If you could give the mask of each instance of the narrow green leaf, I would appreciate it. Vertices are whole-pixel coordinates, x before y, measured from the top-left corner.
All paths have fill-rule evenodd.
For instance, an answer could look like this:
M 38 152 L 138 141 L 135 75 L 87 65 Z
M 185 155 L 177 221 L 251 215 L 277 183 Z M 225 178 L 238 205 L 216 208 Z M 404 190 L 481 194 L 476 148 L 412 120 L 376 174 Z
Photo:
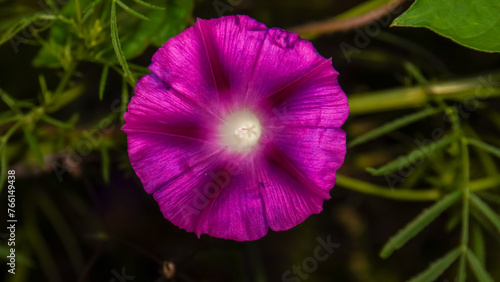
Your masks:
M 4 44 L 6 42 L 12 38 L 18 33 L 22 30 L 30 25 L 35 19 L 33 16 L 27 18 L 23 18 L 14 24 L 4 33 L 2 35 L 0 38 L 0 45 Z M 23 37 L 21 41 L 25 41 L 28 40 Z
M 112 42 L 115 53 L 120 64 L 121 65 L 125 76 L 131 83 L 135 84 L 135 79 L 129 68 L 127 61 L 121 48 L 118 32 L 117 22 L 116 9 L 116 4 L 113 0 L 111 7 L 111 22 L 110 20 Z
M 415 149 L 405 156 L 402 156 L 395 160 L 377 169 L 371 168 L 367 168 L 366 170 L 373 175 L 377 176 L 382 175 L 393 172 L 401 168 L 405 167 L 422 159 L 428 157 L 436 151 L 446 146 L 454 141 L 458 138 L 454 135 L 448 135 L 437 141 L 420 147 Z
M 132 15 L 139 18 L 139 19 L 146 20 L 150 20 L 147 17 L 137 12 L 129 7 L 125 4 L 119 0 L 112 0 L 115 2 L 120 6 L 127 12 Z
M 17 104 L 15 99 L 11 97 L 6 92 L 1 89 L 0 90 L 0 98 L 14 111 L 18 114 L 22 114 L 22 113 Z
M 94 12 L 94 8 L 101 2 L 103 1 L 101 0 L 94 0 L 86 6 L 83 10 L 83 19 L 81 20 L 85 21 L 88 17 L 89 16 Z
M 492 282 L 494 281 L 491 277 L 486 271 L 481 263 L 478 259 L 470 249 L 467 249 L 467 260 L 472 270 L 479 282 Z
M 439 259 L 435 261 L 425 270 L 409 280 L 407 282 L 431 282 L 436 280 L 445 270 L 449 268 L 452 263 L 458 258 L 461 253 L 460 248 L 455 248 L 449 252 Z
M 0 125 L 1 125 L 18 120 L 19 118 L 19 116 L 11 110 L 9 110 L 2 113 L 0 113 Z
M 77 98 L 84 92 L 86 85 L 83 83 L 79 83 L 59 95 L 57 95 L 57 99 L 53 99 L 50 104 L 47 108 L 47 112 L 51 113 L 63 107 Z
M 500 159 L 500 148 L 498 148 L 473 138 L 468 138 L 467 140 L 469 144 L 471 144 L 477 147 L 489 152 L 497 157 L 499 157 Z
M 72 124 L 63 122 L 55 119 L 45 114 L 41 116 L 41 120 L 42 120 L 48 123 L 58 127 L 66 128 L 70 128 L 73 126 Z
M 108 149 L 105 144 L 100 147 L 101 158 L 102 160 L 101 168 L 102 170 L 102 175 L 103 179 L 106 184 L 109 183 L 110 173 L 110 161 Z
M 141 0 L 132 0 L 135 2 L 140 5 L 150 8 L 154 9 L 163 10 L 166 8 L 162 7 L 148 3 Z
M 390 238 L 388 242 L 385 244 L 380 253 L 381 258 L 386 258 L 390 256 L 392 252 L 400 248 L 409 240 L 415 236 L 425 227 L 429 224 L 438 216 L 445 210 L 458 200 L 461 194 L 461 191 L 456 191 L 449 194 L 418 215 L 416 218 L 409 223 L 394 236 Z
M 486 251 L 485 250 L 485 246 L 483 234 L 481 229 L 476 223 L 471 230 L 472 236 L 471 234 L 472 248 L 474 252 L 477 256 L 478 261 L 483 265 L 485 264 L 485 256 Z
M 44 164 L 43 154 L 42 153 L 35 138 L 29 129 L 27 125 L 23 125 L 22 127 L 23 129 L 24 135 L 29 146 L 32 151 L 36 157 L 40 165 L 43 166 Z
M 500 232 L 500 218 L 498 214 L 485 203 L 478 197 L 476 195 L 472 194 L 471 194 L 470 198 L 473 205 L 491 222 L 497 231 L 499 234 Z
M 100 81 L 99 92 L 99 99 L 102 101 L 105 88 L 107 78 L 109 69 L 109 65 L 105 64 L 107 65 L 104 65 Z
M 42 93 L 43 96 L 45 101 L 47 100 L 47 96 L 46 96 L 48 91 L 46 82 L 45 78 L 41 73 L 39 76 L 39 82 Z
M 437 113 L 441 111 L 441 109 L 435 108 L 427 108 L 423 110 L 409 115 L 408 115 L 385 124 L 383 126 L 379 127 L 353 139 L 347 146 L 351 148 L 360 144 L 362 144 L 381 136 L 391 132 L 397 129 L 410 124 L 419 120 Z

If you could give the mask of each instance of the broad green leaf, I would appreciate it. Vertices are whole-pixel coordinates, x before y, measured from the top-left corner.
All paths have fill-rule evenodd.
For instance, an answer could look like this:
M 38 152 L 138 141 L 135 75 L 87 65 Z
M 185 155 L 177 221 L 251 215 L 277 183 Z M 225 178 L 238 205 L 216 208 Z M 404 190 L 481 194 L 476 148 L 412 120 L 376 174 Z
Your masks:
M 381 258 L 386 258 L 390 256 L 392 252 L 400 248 L 409 240 L 415 236 L 425 227 L 429 224 L 438 216 L 455 202 L 459 199 L 462 191 L 456 191 L 449 194 L 421 213 L 413 220 L 409 223 L 394 236 L 390 238 L 388 242 L 385 244 L 380 253 Z
M 428 108 L 423 110 L 403 117 L 392 121 L 383 125 L 383 126 L 379 127 L 353 139 L 348 145 L 348 147 L 353 147 L 367 142 L 381 136 L 391 132 L 397 129 L 439 112 L 442 110 L 435 108 Z
M 500 216 L 477 196 L 471 193 L 470 197 L 472 204 L 491 222 L 497 231 L 499 234 L 500 232 Z
M 500 52 L 500 16 L 500 1 L 484 0 L 416 0 L 414 4 L 404 13 L 393 21 L 392 26 L 424 27 L 432 30 L 439 34 L 467 47 L 488 52 Z
M 395 160 L 377 169 L 371 168 L 367 168 L 368 172 L 375 176 L 382 175 L 393 172 L 401 168 L 405 167 L 422 159 L 429 157 L 433 153 L 438 150 L 446 146 L 456 140 L 456 135 L 448 135 L 437 141 L 420 147 L 412 151 L 408 155 L 402 156 Z
M 152 9 L 140 7 L 136 7 L 145 9 L 144 14 L 150 21 L 139 20 L 136 24 L 127 28 L 128 32 L 123 34 L 121 38 L 122 48 L 126 58 L 129 59 L 139 55 L 151 44 L 158 47 L 164 44 L 170 38 L 178 34 L 186 28 L 188 20 L 190 16 L 193 4 L 193 0 L 168 0 L 165 10 Z M 119 18 L 119 27 L 127 27 L 123 24 L 129 24 Z
M 436 280 L 445 270 L 449 268 L 452 263 L 458 258 L 461 253 L 460 248 L 455 248 L 449 252 L 441 258 L 435 261 L 424 271 L 420 273 L 416 276 L 407 281 L 409 282 L 431 282 Z
M 486 271 L 483 266 L 474 254 L 470 249 L 467 249 L 467 260 L 472 270 L 479 282 L 492 282 L 494 281 Z

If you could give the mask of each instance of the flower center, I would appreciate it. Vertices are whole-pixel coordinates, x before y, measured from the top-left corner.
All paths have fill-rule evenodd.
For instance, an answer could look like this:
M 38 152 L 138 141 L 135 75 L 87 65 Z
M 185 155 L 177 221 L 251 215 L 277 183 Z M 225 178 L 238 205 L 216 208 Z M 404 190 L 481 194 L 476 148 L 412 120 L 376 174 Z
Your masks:
M 247 151 L 254 147 L 257 143 L 262 133 L 262 128 L 259 121 L 255 115 L 249 111 L 243 110 L 234 113 L 226 117 L 224 124 L 222 126 L 221 134 L 224 145 L 225 145 L 238 152 Z

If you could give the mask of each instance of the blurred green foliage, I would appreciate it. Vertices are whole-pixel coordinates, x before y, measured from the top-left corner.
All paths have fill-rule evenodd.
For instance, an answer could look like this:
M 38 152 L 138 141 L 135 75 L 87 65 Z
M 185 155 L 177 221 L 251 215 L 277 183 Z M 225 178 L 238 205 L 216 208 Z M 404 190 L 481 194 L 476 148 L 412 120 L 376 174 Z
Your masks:
M 500 91 L 500 59 L 498 54 L 483 54 L 461 47 L 429 33 L 387 27 L 381 21 L 372 23 L 372 32 L 362 25 L 353 31 L 326 35 L 315 33 L 315 44 L 322 55 L 334 57 L 334 66 L 341 74 L 339 80 L 349 99 L 351 116 L 345 126 L 349 141 L 346 163 L 338 175 L 336 185 L 348 189 L 334 189 L 332 200 L 326 202 L 323 213 L 286 232 L 273 232 L 257 242 L 233 242 L 188 234 L 164 220 L 155 203 L 142 190 L 127 160 L 125 136 L 119 129 L 131 90 L 138 79 L 149 72 L 147 66 L 154 50 L 194 22 L 194 17 L 216 17 L 218 12 L 249 14 L 271 26 L 286 27 L 330 17 L 340 20 L 354 20 L 395 1 L 381 0 L 344 2 L 323 0 L 287 1 L 95 0 L 50 0 L 37 2 L 0 0 L 0 63 L 5 66 L 19 65 L 20 71 L 4 68 L 0 83 L 0 154 L 2 195 L 7 195 L 7 168 L 16 170 L 17 213 L 20 219 L 17 229 L 16 275 L 6 274 L 6 281 L 109 281 L 124 271 L 142 281 L 282 281 L 284 272 L 310 256 L 318 239 L 331 235 L 341 246 L 309 276 L 309 281 L 456 281 L 491 281 L 500 279 L 500 274 L 494 263 L 499 260 L 500 238 L 499 195 L 500 116 L 498 112 Z M 395 25 L 426 26 L 467 46 L 486 51 L 497 51 L 498 42 L 492 40 L 499 28 L 498 16 L 486 7 L 498 5 L 486 0 L 484 6 L 470 1 L 450 1 L 474 15 L 464 21 L 459 10 L 449 9 L 442 18 L 442 1 L 420 1 L 396 19 Z M 353 49 L 346 53 L 338 46 L 348 42 Z M 9 250 L 3 241 L 0 251 L 4 259 Z M 367 38 L 362 46 L 355 41 L 363 36 Z M 165 269 L 172 262 L 176 270 Z

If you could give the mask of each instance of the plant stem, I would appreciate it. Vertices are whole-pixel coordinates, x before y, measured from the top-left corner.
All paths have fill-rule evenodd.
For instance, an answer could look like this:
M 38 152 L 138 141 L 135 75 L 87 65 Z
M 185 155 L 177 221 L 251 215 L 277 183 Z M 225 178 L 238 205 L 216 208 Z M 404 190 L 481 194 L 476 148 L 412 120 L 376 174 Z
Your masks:
M 500 88 L 493 82 L 500 79 L 500 72 L 495 72 L 489 74 L 487 79 L 486 75 L 470 78 L 455 80 L 433 84 L 425 86 L 419 85 L 412 87 L 403 87 L 372 92 L 357 94 L 349 96 L 349 106 L 351 115 L 365 114 L 395 110 L 421 107 L 434 100 L 462 100 L 468 98 L 479 100 L 483 100 L 489 97 L 500 96 Z
M 359 192 L 383 197 L 388 198 L 401 200 L 420 201 L 432 201 L 436 200 L 440 198 L 441 194 L 437 189 L 418 190 L 396 189 L 389 189 L 369 183 L 350 178 L 342 175 L 337 174 L 336 184 L 345 188 Z
M 69 81 L 75 70 L 78 63 L 76 62 L 78 61 L 72 61 L 68 68 L 61 79 L 55 91 L 54 98 L 58 97 L 63 91 L 66 87 Z
M 467 249 L 469 233 L 469 211 L 470 191 L 469 160 L 469 156 L 467 140 L 464 136 L 461 141 L 462 167 L 462 186 L 463 194 L 462 220 L 461 239 L 460 248 L 462 253 L 460 259 L 458 271 L 458 281 L 466 281 L 466 269 L 465 265 L 467 253 Z

